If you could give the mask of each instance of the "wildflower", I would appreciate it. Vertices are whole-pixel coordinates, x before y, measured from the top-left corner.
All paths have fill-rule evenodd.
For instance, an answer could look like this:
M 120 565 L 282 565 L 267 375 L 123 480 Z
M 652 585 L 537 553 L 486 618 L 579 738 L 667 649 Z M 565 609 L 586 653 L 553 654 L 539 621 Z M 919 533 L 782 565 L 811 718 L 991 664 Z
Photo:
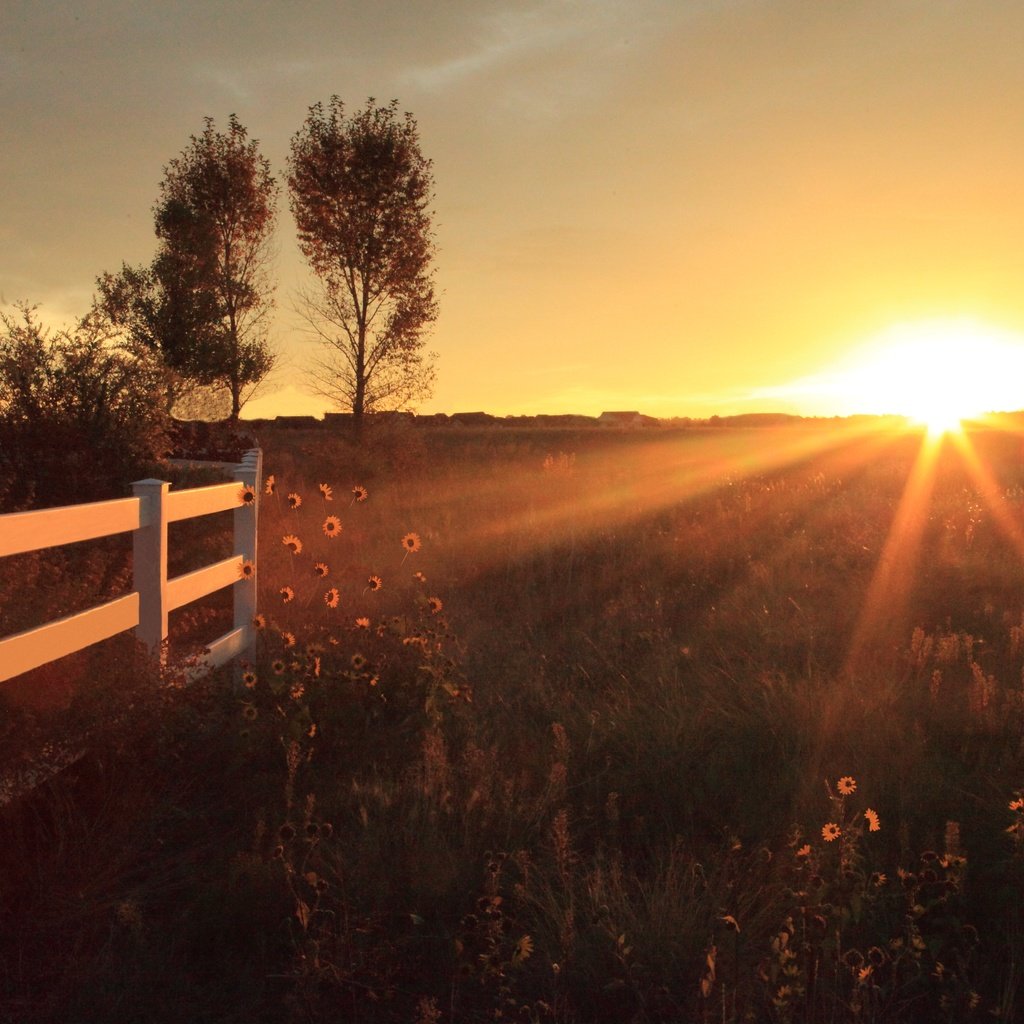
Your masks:
M 420 550 L 421 546 L 421 540 L 418 534 L 411 532 L 403 536 L 401 543 L 406 553 L 414 553 Z
M 830 822 L 823 826 L 821 831 L 822 837 L 826 842 L 831 842 L 838 838 L 841 834 L 841 830 L 838 824 Z
M 736 919 L 733 915 L 724 915 L 721 919 L 728 929 L 737 933 L 740 933 L 740 927 Z
M 287 495 L 289 507 L 292 511 L 298 509 L 302 504 L 302 498 L 298 493 L 292 492 Z
M 254 628 L 260 631 L 264 630 L 267 624 L 265 616 L 261 613 L 257 613 L 253 619 L 253 624 Z
M 367 617 L 357 617 L 355 620 L 355 624 L 356 628 L 365 629 L 369 630 L 370 626 L 370 619 Z
M 354 670 L 360 671 L 367 665 L 367 659 L 362 654 L 357 652 L 351 656 L 351 665 Z
M 368 580 L 368 586 L 372 593 L 380 590 L 382 586 L 382 581 L 380 577 L 376 575 L 371 575 Z
M 332 587 L 325 593 L 324 598 L 328 607 L 332 609 L 337 608 L 340 598 L 340 593 L 336 587 Z
M 294 700 L 298 700 L 304 695 L 305 689 L 303 682 L 295 682 L 291 688 L 290 693 L 290 697 Z
M 837 781 L 837 788 L 840 794 L 844 796 L 852 795 L 856 791 L 857 783 L 852 777 L 844 776 Z
M 294 634 L 288 631 L 283 631 L 281 634 L 281 638 L 286 648 L 294 647 L 296 643 L 296 638 Z
M 439 613 L 443 607 L 443 603 L 439 597 L 433 596 L 428 599 L 428 605 L 432 613 L 435 614 Z
M 424 583 L 427 581 L 425 576 L 422 572 L 418 571 L 413 574 L 413 580 L 417 582 Z
M 278 659 L 272 663 L 272 669 L 276 675 L 280 675 L 284 673 L 285 669 L 285 661 Z
M 324 534 L 329 538 L 335 537 L 342 532 L 342 525 L 340 519 L 333 515 L 327 517 L 324 521 L 322 528 Z
M 325 578 L 329 573 L 329 568 L 325 562 L 315 562 L 312 567 L 313 573 L 321 578 Z
M 886 873 L 874 872 L 870 877 L 869 881 L 872 886 L 881 887 L 887 883 L 888 879 Z
M 302 543 L 300 539 L 293 535 L 285 535 L 282 539 L 282 543 L 290 550 L 294 556 L 302 552 Z
M 283 603 L 288 603 L 292 601 L 295 595 L 294 590 L 288 585 L 281 587 L 279 592 L 282 598 Z
M 276 491 L 276 481 L 275 476 L 271 474 L 266 478 L 265 485 L 265 493 L 268 495 L 273 495 Z
M 253 704 L 245 704 L 243 708 L 243 716 L 248 720 L 255 720 L 258 715 L 258 710 Z
M 333 500 L 333 492 L 331 486 L 325 483 L 319 483 L 318 488 L 324 501 L 329 501 Z
M 805 858 L 809 856 L 811 852 L 811 848 L 810 844 L 805 844 L 795 851 L 795 856 L 799 858 Z
M 881 828 L 879 815 L 873 809 L 869 808 L 864 811 L 864 816 L 868 823 L 868 828 L 870 832 L 877 832 Z
M 248 560 L 244 560 L 239 567 L 238 572 L 239 578 L 246 580 L 251 580 L 254 578 L 256 569 L 255 564 Z
M 354 502 L 365 502 L 368 497 L 368 491 L 363 485 L 357 485 L 352 488 L 353 497 Z
M 314 678 L 319 678 L 321 674 L 321 659 L 318 655 L 313 658 L 313 665 L 312 669 Z
M 254 504 L 256 497 L 254 489 L 250 485 L 246 484 L 239 490 L 239 499 L 242 503 L 247 505 Z
M 242 674 L 242 681 L 245 686 L 250 689 L 254 688 L 257 682 L 257 676 L 253 671 L 248 671 Z
M 1019 811 L 1024 810 L 1024 798 L 1019 797 L 1009 802 L 1009 810 L 1014 811 Z

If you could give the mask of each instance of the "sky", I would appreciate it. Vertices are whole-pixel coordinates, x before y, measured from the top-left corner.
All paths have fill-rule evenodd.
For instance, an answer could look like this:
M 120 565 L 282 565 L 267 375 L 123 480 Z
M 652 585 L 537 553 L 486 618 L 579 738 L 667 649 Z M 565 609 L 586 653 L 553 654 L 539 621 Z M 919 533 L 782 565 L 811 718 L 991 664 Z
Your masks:
M 427 343 L 438 355 L 438 387 L 419 412 L 486 411 L 497 415 L 633 409 L 663 417 L 777 411 L 827 415 L 880 410 L 869 378 L 837 390 L 833 373 L 893 331 L 923 323 L 984 325 L 1024 351 L 1024 5 L 1017 0 L 541 0 L 534 2 L 455 0 L 128 3 L 123 0 L 5 0 L 0 18 L 0 303 L 39 303 L 43 320 L 58 324 L 86 312 L 100 272 L 149 261 L 155 252 L 152 213 L 164 167 L 212 117 L 219 129 L 236 113 L 284 183 L 287 150 L 310 105 L 336 94 L 353 110 L 372 96 L 414 114 L 435 178 L 436 281 L 442 310 Z M 317 414 L 327 408 L 304 385 L 304 367 L 316 351 L 294 310 L 296 292 L 309 281 L 282 188 L 274 269 L 277 309 L 271 335 L 281 367 L 244 415 Z

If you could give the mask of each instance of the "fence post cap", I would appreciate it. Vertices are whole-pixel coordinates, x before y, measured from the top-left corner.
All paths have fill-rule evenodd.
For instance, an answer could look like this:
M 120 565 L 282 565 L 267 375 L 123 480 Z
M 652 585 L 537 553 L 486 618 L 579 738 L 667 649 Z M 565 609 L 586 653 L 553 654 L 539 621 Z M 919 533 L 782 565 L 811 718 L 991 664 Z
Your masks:
M 131 485 L 133 488 L 137 486 L 148 485 L 150 486 L 155 485 L 161 485 L 168 484 L 170 482 L 152 478 L 142 479 L 144 480 L 133 481 Z

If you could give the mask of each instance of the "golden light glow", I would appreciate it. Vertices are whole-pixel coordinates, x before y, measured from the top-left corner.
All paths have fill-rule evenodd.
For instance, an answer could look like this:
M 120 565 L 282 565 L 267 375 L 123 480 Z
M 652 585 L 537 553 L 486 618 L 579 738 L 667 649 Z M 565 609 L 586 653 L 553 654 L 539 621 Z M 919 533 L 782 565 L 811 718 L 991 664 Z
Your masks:
M 1024 370 L 1024 336 L 967 319 L 941 319 L 898 324 L 879 334 L 836 378 L 837 389 L 846 401 L 866 412 L 899 414 L 926 426 L 932 434 L 958 429 L 962 420 L 975 419 L 986 413 L 1016 409 L 1022 404 L 1020 384 Z

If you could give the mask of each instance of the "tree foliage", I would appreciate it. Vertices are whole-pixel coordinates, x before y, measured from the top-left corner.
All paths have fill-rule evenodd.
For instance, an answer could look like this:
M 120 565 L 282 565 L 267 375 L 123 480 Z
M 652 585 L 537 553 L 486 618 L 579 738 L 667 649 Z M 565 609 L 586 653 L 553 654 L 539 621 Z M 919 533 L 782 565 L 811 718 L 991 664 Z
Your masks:
M 166 452 L 168 417 L 160 397 L 166 387 L 166 371 L 161 361 L 150 350 L 111 335 L 108 325 L 90 316 L 71 329 L 52 333 L 42 328 L 33 307 L 20 306 L 20 318 L 0 313 L 0 508 L 63 505 L 123 495 L 127 483 L 151 471 L 152 463 Z
M 431 265 L 435 252 L 429 207 L 433 186 L 431 163 L 421 153 L 417 123 L 409 112 L 399 117 L 396 101 L 380 108 L 371 97 L 363 108 L 347 118 L 343 102 L 335 95 L 327 106 L 313 105 L 303 126 L 292 138 L 288 167 L 289 202 L 297 225 L 299 246 L 318 282 L 314 290 L 301 295 L 300 310 L 327 351 L 310 369 L 310 380 L 316 391 L 352 412 L 358 425 L 364 413 L 389 408 L 403 408 L 430 395 L 434 377 L 431 353 L 424 353 L 425 331 L 438 315 Z
M 154 213 L 159 249 L 150 267 L 123 267 L 117 275 L 105 274 L 98 279 L 100 309 L 135 341 L 161 353 L 166 363 L 178 376 L 177 398 L 183 384 L 225 388 L 231 395 L 231 416 L 236 420 L 241 408 L 272 368 L 275 360 L 266 340 L 268 320 L 273 303 L 268 271 L 279 189 L 255 140 L 249 140 L 245 129 L 232 114 L 226 133 L 217 131 L 210 117 L 201 136 L 192 136 L 188 147 L 167 165 Z

